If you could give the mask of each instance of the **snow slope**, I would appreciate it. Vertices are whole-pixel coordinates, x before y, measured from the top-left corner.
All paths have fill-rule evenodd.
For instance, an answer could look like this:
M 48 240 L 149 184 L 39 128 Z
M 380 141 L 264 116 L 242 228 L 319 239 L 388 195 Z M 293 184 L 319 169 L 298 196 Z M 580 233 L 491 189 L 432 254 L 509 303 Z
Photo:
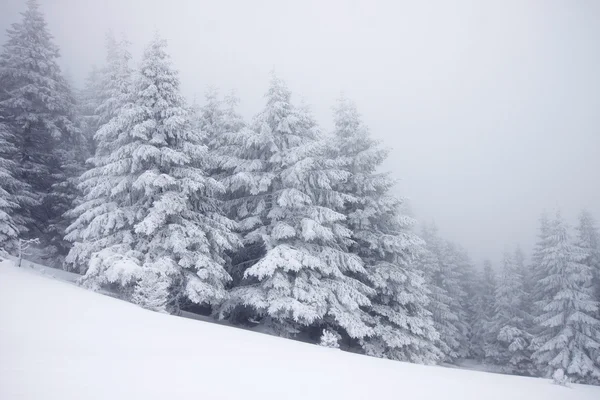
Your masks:
M 353 399 L 534 400 L 600 400 L 600 387 L 577 385 L 568 388 L 555 385 L 546 380 L 438 367 L 423 366 L 377 359 L 204 322 L 150 312 L 128 303 L 82 289 L 70 283 L 58 281 L 27 268 L 18 269 L 8 262 L 0 263 L 0 399 L 61 399 L 248 399 Z

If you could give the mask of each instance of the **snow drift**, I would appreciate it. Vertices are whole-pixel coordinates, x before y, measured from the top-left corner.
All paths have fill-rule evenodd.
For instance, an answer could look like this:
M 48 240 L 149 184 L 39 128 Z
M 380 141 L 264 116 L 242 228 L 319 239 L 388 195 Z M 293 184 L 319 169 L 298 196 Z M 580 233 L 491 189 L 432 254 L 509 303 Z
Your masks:
M 148 311 L 131 304 L 43 276 L 28 268 L 18 269 L 9 262 L 0 263 L 0 399 L 8 399 L 193 399 L 391 399 L 502 400 L 596 400 L 600 398 L 600 387 L 577 385 L 566 387 L 555 385 L 548 380 L 417 365 L 373 358 L 232 328 Z

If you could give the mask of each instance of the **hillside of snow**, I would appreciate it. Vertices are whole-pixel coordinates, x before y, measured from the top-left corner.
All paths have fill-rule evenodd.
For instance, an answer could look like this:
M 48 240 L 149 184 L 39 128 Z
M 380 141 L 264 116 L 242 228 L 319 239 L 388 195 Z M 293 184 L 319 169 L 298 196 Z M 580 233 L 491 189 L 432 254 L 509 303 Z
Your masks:
M 86 290 L 27 267 L 19 269 L 8 261 L 0 264 L 0 399 L 42 399 L 46 400 L 93 399 L 261 399 L 352 399 L 535 400 L 600 400 L 600 387 L 577 385 L 566 387 L 554 385 L 548 380 L 411 364 L 372 358 L 205 322 L 150 312 L 128 303 Z

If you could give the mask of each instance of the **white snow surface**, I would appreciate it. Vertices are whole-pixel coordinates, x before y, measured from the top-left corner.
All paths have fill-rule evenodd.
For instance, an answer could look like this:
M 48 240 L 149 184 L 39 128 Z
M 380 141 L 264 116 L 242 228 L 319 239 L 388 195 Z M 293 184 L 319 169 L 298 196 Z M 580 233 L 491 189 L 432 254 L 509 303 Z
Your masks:
M 0 399 L 61 399 L 247 399 L 396 399 L 493 400 L 573 400 L 600 399 L 600 387 L 580 385 L 558 386 L 545 379 L 529 378 L 383 360 L 210 323 L 158 313 L 54 279 L 31 268 L 18 268 L 10 261 L 0 262 Z

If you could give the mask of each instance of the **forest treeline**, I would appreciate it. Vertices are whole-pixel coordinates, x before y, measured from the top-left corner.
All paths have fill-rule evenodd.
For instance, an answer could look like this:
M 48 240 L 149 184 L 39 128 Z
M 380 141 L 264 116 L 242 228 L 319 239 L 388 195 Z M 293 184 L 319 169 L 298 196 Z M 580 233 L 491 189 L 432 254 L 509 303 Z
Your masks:
M 189 105 L 182 96 L 178 74 L 170 60 L 165 39 L 153 37 L 138 63 L 132 62 L 127 41 L 107 36 L 105 64 L 92 70 L 82 89 L 71 88 L 58 65 L 59 54 L 37 2 L 30 0 L 20 22 L 9 28 L 0 60 L 0 247 L 13 254 L 25 240 L 39 239 L 53 265 L 83 274 L 80 283 L 91 289 L 106 289 L 149 310 L 174 313 L 200 306 L 216 317 L 243 325 L 257 325 L 276 335 L 300 338 L 373 356 L 425 364 L 452 363 L 463 358 L 474 358 L 512 373 L 599 384 L 600 380 L 600 235 L 590 212 L 582 211 L 573 232 L 560 214 L 541 216 L 537 243 L 528 262 L 521 248 L 505 253 L 501 266 L 475 266 L 463 248 L 440 237 L 434 225 L 415 228 L 415 221 L 403 212 L 403 199 L 393 196 L 394 179 L 379 169 L 387 156 L 386 148 L 372 138 L 353 102 L 343 97 L 333 106 L 334 131 L 323 133 L 307 106 L 295 104 L 284 82 L 272 74 L 262 110 L 249 122 L 237 112 L 238 98 L 209 91 L 202 106 Z

